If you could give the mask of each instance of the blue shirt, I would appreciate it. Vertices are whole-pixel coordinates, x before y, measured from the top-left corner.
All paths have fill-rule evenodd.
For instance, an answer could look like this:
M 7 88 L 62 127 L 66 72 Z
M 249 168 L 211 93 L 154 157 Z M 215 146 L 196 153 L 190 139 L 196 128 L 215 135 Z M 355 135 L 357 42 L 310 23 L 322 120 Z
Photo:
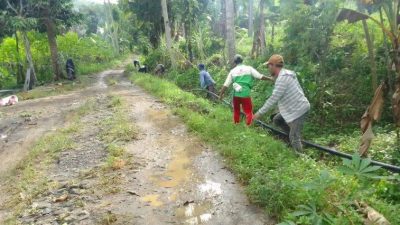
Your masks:
M 200 82 L 201 88 L 205 88 L 213 84 L 215 84 L 215 82 L 212 78 L 210 74 L 205 70 L 201 70 L 200 73 Z

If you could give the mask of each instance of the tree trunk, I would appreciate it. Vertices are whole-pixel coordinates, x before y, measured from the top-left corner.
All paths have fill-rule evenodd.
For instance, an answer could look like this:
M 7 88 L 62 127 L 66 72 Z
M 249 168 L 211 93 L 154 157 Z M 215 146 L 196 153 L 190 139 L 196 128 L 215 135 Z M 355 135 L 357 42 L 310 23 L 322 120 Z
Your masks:
M 201 61 L 202 60 L 206 59 L 206 55 L 204 51 L 204 46 L 203 42 L 204 38 L 204 33 L 201 26 L 199 26 L 198 29 L 198 34 L 199 36 L 197 41 L 196 41 L 197 43 L 198 53 L 198 57 Z
M 172 48 L 171 31 L 169 19 L 168 14 L 167 4 L 166 0 L 161 0 L 162 12 L 164 23 L 165 28 L 165 32 L 167 48 L 169 52 L 170 57 L 172 66 L 174 68 L 176 67 L 175 60 Z
M 220 21 L 221 29 L 220 27 L 221 36 L 224 38 L 226 38 L 226 15 L 227 17 L 226 12 L 226 2 L 225 0 L 221 0 L 221 16 Z
M 187 50 L 188 56 L 190 62 L 193 62 L 193 49 L 191 37 L 191 27 L 190 22 L 185 22 L 185 38 L 187 46 Z
M 257 31 L 254 34 L 252 51 L 251 53 L 252 57 L 257 57 L 257 56 L 266 54 L 266 47 L 265 28 L 265 24 L 264 5 L 264 1 L 260 1 L 260 9 L 258 17 L 257 27 Z
M 224 2 L 220 0 L 216 1 L 217 0 L 212 0 L 211 7 L 212 9 L 213 21 L 216 21 L 212 23 L 212 29 L 214 34 L 220 35 L 221 33 L 221 17 L 219 16 L 221 11 L 220 6 L 222 5 L 217 2 L 221 2 L 219 1 Z
M 108 2 L 104 1 L 104 4 L 106 8 L 106 16 L 108 28 L 108 33 L 110 37 L 111 41 L 111 46 L 112 44 L 113 48 L 115 54 L 119 54 L 120 49 L 119 46 L 118 28 L 114 21 L 114 19 L 112 13 L 112 6 L 109 0 L 107 1 Z
M 369 30 L 368 25 L 366 20 L 362 20 L 363 27 L 365 35 L 365 37 L 367 45 L 371 71 L 372 85 L 373 93 L 377 88 L 378 84 L 377 77 L 377 68 L 375 60 L 374 50 L 373 47 L 373 43 Z
M 392 59 L 395 67 L 396 77 L 394 83 L 394 92 L 392 96 L 392 107 L 396 128 L 397 126 L 397 134 L 398 141 L 400 141 L 400 137 L 398 131 L 400 127 L 400 41 L 397 37 L 399 37 L 398 23 L 399 9 L 400 5 L 398 0 L 397 1 L 393 1 L 393 6 L 394 12 L 390 21 L 392 21 L 391 26 L 391 30 L 395 37 L 396 37 L 393 41 L 392 39 L 393 50 Z M 389 14 L 388 17 L 390 18 Z
M 33 87 L 33 80 L 31 78 L 31 74 L 32 74 L 30 66 L 29 68 L 28 66 L 27 71 L 25 77 L 24 85 L 23 87 L 23 91 L 27 91 L 32 89 Z
M 254 32 L 254 13 L 253 0 L 249 0 L 248 7 L 248 36 L 251 37 L 252 37 L 252 36 Z
M 62 77 L 62 72 L 59 64 L 58 53 L 58 49 L 56 39 L 56 29 L 55 24 L 51 17 L 49 9 L 46 8 L 44 12 L 45 17 L 44 20 L 44 24 L 46 25 L 48 40 L 51 56 L 52 65 L 53 69 L 54 77 L 55 80 L 60 80 Z
M 385 54 L 387 66 L 386 68 L 387 70 L 387 77 L 389 84 L 388 83 L 389 89 L 389 93 L 392 94 L 393 92 L 393 87 L 394 83 L 392 78 L 391 69 L 392 65 L 391 64 L 390 54 L 390 49 L 388 43 L 387 37 L 385 33 L 383 31 L 383 37 L 385 49 Z M 383 14 L 382 11 L 382 7 L 379 8 L 380 20 L 381 24 L 384 24 Z
M 235 53 L 236 53 L 235 42 L 235 37 L 234 10 L 233 0 L 225 0 L 226 8 L 226 38 L 227 54 L 230 64 L 233 65 L 233 61 Z
M 270 45 L 271 47 L 271 51 L 274 52 L 274 48 L 275 34 L 275 24 L 273 23 L 270 25 L 272 26 L 271 37 L 271 41 Z
M 400 127 L 400 55 L 399 57 L 400 51 L 400 45 L 399 40 L 395 39 L 393 44 L 394 48 L 393 58 L 393 62 L 395 67 L 396 76 L 394 84 L 394 92 L 392 96 L 392 104 L 393 112 L 395 123 L 398 128 Z
M 188 57 L 190 62 L 193 62 L 193 54 L 192 39 L 191 35 L 192 31 L 191 23 L 190 6 L 188 1 L 185 1 L 185 19 L 184 17 L 185 24 L 184 22 L 185 30 L 185 41 L 186 39 Z
M 24 44 L 26 59 L 28 63 L 28 71 L 26 76 L 25 77 L 25 83 L 23 89 L 25 91 L 32 89 L 36 80 L 36 78 L 32 56 L 30 48 L 30 44 L 29 40 L 25 31 L 21 31 L 22 36 Z
M 260 31 L 261 49 L 261 55 L 265 55 L 266 53 L 266 40 L 265 23 L 264 5 L 264 1 L 262 0 L 260 2 Z
M 21 61 L 19 46 L 19 42 L 18 33 L 16 30 L 15 34 L 16 42 L 16 49 L 17 55 L 16 53 L 17 70 L 17 83 L 19 84 L 23 83 L 23 73 L 22 69 L 23 69 Z
M 114 46 L 115 44 L 116 51 L 115 49 L 116 54 L 119 54 L 121 50 L 120 48 L 119 41 L 119 28 L 117 24 L 113 22 L 112 28 L 113 32 Z

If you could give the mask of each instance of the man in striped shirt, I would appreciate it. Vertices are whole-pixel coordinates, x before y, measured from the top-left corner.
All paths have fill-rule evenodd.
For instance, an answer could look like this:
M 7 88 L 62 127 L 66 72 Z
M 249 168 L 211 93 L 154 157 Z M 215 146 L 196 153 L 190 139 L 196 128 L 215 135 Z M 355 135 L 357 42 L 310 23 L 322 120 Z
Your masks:
M 243 59 L 241 55 L 236 55 L 234 58 L 234 62 L 236 67 L 231 70 L 221 90 L 220 95 L 220 99 L 222 99 L 226 90 L 232 85 L 234 90 L 233 104 L 234 118 L 234 123 L 237 124 L 240 122 L 240 118 L 241 108 L 242 108 L 246 117 L 246 123 L 249 127 L 253 120 L 253 108 L 251 96 L 251 90 L 253 86 L 255 79 L 274 81 L 271 77 L 266 77 L 261 74 L 251 66 L 243 65 Z
M 254 119 L 258 119 L 262 115 L 269 111 L 278 103 L 279 113 L 275 116 L 273 120 L 275 124 L 281 127 L 284 131 L 289 132 L 289 137 L 292 147 L 297 151 L 302 152 L 301 131 L 308 112 L 310 109 L 310 104 L 305 95 L 297 79 L 295 72 L 283 68 L 284 64 L 283 56 L 278 55 L 274 55 L 265 63 L 268 67 L 270 72 L 275 79 L 275 86 L 272 94 L 259 111 L 254 115 Z

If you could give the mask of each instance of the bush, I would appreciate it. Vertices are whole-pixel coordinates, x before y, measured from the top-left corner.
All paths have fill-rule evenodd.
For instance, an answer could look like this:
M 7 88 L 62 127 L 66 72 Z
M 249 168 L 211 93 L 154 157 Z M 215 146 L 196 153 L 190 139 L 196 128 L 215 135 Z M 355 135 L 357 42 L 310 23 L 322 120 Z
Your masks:
M 165 48 L 158 48 L 150 51 L 150 52 L 145 59 L 145 60 L 142 65 L 146 65 L 150 70 L 156 69 L 154 68 L 158 65 L 156 64 L 162 64 L 167 67 L 170 67 L 170 62 L 167 56 L 167 52 Z
M 13 87 L 15 85 L 16 81 L 15 77 L 11 76 L 10 75 L 7 70 L 4 69 L 0 67 L 0 89 L 7 87 Z
M 224 64 L 222 55 L 220 54 L 214 54 L 208 59 L 207 64 L 207 65 L 218 66 L 222 66 Z

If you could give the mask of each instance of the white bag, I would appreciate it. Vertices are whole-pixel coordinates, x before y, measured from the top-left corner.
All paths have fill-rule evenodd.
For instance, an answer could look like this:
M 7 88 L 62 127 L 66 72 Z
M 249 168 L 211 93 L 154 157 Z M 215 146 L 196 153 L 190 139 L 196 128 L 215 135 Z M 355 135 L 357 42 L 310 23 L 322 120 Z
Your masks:
M 237 83 L 233 83 L 233 87 L 236 92 L 241 92 L 242 90 L 242 86 Z

